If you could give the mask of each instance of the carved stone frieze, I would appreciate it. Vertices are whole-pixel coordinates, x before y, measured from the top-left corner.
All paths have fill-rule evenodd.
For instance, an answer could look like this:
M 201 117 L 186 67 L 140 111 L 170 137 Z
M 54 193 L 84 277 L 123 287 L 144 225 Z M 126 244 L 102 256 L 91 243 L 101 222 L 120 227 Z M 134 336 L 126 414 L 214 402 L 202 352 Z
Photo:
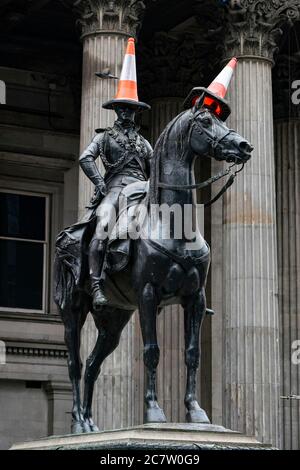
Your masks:
M 226 10 L 226 24 L 225 28 L 226 32 L 226 39 L 224 45 L 225 57 L 236 56 L 243 56 L 248 55 L 253 56 L 257 56 L 272 60 L 274 53 L 277 49 L 277 41 L 282 33 L 282 26 L 287 23 L 292 24 L 300 18 L 300 0 L 230 0 L 224 7 Z
M 77 22 L 80 27 L 83 36 L 103 30 L 124 32 L 134 36 L 136 36 L 140 28 L 146 7 L 145 0 L 62 0 L 65 5 L 72 8 L 73 12 L 77 18 Z

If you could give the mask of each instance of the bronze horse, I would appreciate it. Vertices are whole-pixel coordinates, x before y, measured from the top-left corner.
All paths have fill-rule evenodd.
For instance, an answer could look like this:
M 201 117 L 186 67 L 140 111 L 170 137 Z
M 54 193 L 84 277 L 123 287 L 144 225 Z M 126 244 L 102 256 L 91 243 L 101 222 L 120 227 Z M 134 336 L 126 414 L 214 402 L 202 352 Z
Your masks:
M 157 342 L 156 319 L 161 307 L 168 304 L 181 304 L 184 310 L 185 360 L 187 375 L 185 402 L 188 423 L 210 423 L 206 413 L 199 405 L 196 395 L 196 376 L 200 356 L 199 339 L 201 327 L 206 311 L 205 287 L 210 261 L 209 247 L 196 227 L 194 245 L 192 251 L 188 244 L 191 240 L 184 236 L 180 239 L 173 237 L 165 238 L 163 227 L 159 227 L 160 236 L 154 240 L 150 238 L 131 240 L 131 252 L 128 264 L 116 273 L 110 273 L 108 277 L 120 291 L 127 292 L 129 285 L 133 295 L 122 304 L 111 294 L 107 294 L 110 299 L 109 304 L 102 307 L 101 311 L 93 311 L 88 282 L 86 247 L 91 234 L 86 229 L 81 244 L 73 237 L 60 236 L 57 243 L 55 269 L 55 297 L 65 328 L 65 339 L 69 354 L 68 361 L 69 374 L 73 389 L 72 433 L 99 431 L 92 419 L 92 402 L 94 385 L 102 363 L 118 346 L 122 330 L 138 306 L 144 346 L 144 362 L 146 369 L 145 412 L 145 423 L 166 422 L 166 417 L 157 400 L 156 387 L 156 373 L 160 352 Z M 249 159 L 253 148 L 246 140 L 230 129 L 207 108 L 203 107 L 203 99 L 199 99 L 193 108 L 183 112 L 172 121 L 161 134 L 154 149 L 148 198 L 150 204 L 185 205 L 192 205 L 192 219 L 196 220 L 194 165 L 195 158 L 209 157 L 229 162 L 244 163 Z M 98 332 L 97 342 L 86 362 L 83 405 L 80 394 L 80 385 L 82 365 L 80 357 L 80 333 L 89 311 L 92 315 Z M 79 265 L 78 256 L 82 256 L 82 265 L 78 276 L 73 275 Z M 80 230 L 85 224 L 78 225 Z M 146 225 L 150 223 L 146 216 Z

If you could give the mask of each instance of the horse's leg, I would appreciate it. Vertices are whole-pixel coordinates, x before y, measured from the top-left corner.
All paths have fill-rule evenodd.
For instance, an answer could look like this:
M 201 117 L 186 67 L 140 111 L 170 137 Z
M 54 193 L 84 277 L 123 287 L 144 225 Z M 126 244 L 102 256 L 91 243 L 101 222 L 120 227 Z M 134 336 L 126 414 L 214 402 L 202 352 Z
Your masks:
M 72 385 L 73 397 L 72 418 L 71 433 L 78 434 L 86 431 L 83 418 L 82 411 L 80 391 L 80 385 L 82 365 L 80 354 L 80 333 L 87 316 L 89 309 L 88 305 L 83 301 L 79 309 L 78 305 L 74 306 L 70 305 L 67 308 L 60 310 L 61 315 L 65 328 L 65 341 L 68 351 L 68 367 L 70 380 Z
M 128 322 L 133 312 L 119 309 L 113 309 L 109 307 L 102 307 L 101 312 L 92 312 L 95 323 L 98 330 L 98 337 L 95 346 L 93 350 L 87 359 L 86 363 L 84 397 L 83 410 L 84 408 L 83 414 L 85 425 L 90 431 L 95 432 L 99 431 L 98 427 L 94 424 L 92 417 L 92 403 L 94 387 L 95 382 L 100 372 L 101 365 L 105 358 L 111 354 L 115 350 L 119 343 L 122 331 Z
M 146 379 L 145 402 L 146 406 L 145 419 L 146 423 L 166 422 L 166 418 L 164 412 L 159 406 L 157 401 L 156 386 L 156 371 L 159 361 L 159 356 L 160 352 L 157 342 L 156 322 L 157 318 L 158 302 L 154 287 L 149 283 L 147 283 L 140 292 L 139 299 L 139 309 L 140 321 L 144 345 L 144 362 L 146 369 Z
M 195 295 L 189 297 L 183 302 L 184 312 L 185 345 L 185 363 L 187 367 L 187 379 L 185 399 L 185 405 L 187 409 L 186 418 L 188 422 L 201 423 L 210 423 L 206 413 L 203 409 L 201 409 L 196 398 L 196 374 L 199 366 L 200 354 L 200 344 L 199 346 L 201 326 L 206 312 L 206 303 L 205 290 L 203 289 Z

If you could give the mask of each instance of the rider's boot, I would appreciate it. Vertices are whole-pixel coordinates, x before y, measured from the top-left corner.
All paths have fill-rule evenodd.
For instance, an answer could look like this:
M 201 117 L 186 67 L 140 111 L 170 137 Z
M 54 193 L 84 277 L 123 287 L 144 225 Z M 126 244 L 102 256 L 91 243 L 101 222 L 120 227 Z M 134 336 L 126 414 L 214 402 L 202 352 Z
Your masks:
M 95 238 L 91 243 L 89 253 L 89 264 L 90 272 L 91 288 L 93 296 L 93 308 L 98 311 L 102 306 L 107 304 L 108 300 L 105 295 L 103 291 L 103 274 L 101 277 L 105 255 L 105 249 L 106 247 L 104 242 Z

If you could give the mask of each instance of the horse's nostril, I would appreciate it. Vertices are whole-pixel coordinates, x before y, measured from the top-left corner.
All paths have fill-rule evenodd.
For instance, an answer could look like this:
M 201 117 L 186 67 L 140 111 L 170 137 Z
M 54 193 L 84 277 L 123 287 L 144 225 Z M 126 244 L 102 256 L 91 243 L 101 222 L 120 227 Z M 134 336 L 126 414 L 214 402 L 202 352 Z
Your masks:
M 241 141 L 239 145 L 239 149 L 244 152 L 248 153 L 252 152 L 253 148 L 253 146 L 246 141 Z

